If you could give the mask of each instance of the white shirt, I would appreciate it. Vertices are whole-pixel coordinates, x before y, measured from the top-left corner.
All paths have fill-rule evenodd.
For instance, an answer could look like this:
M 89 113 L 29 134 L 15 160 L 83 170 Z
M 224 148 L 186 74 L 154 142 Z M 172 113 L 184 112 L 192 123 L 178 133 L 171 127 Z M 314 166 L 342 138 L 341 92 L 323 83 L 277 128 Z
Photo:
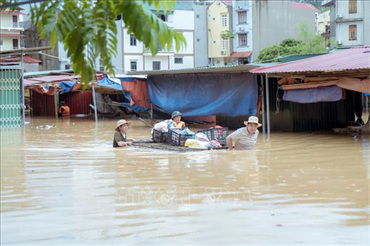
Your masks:
M 253 149 L 257 141 L 257 138 L 259 133 L 258 129 L 254 134 L 249 134 L 247 131 L 247 127 L 242 127 L 230 134 L 229 136 L 235 143 L 234 149 L 237 150 L 246 150 Z

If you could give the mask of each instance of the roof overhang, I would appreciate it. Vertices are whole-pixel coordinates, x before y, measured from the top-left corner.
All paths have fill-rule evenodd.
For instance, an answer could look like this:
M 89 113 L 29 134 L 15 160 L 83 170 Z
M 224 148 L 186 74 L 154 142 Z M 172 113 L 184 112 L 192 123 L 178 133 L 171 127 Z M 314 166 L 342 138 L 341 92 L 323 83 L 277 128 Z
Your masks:
M 230 57 L 233 58 L 248 58 L 252 53 L 252 51 L 248 51 L 246 52 L 233 52 Z
M 35 52 L 46 50 L 50 50 L 52 48 L 49 46 L 44 46 L 46 47 L 41 47 L 25 48 L 10 50 L 8 50 L 0 51 L 0 56 L 9 55 L 21 54 L 25 54 Z
M 146 71 L 142 71 L 128 72 L 127 75 L 145 75 L 149 76 L 162 75 L 166 75 L 187 74 L 201 74 L 222 73 L 246 73 L 255 68 L 259 67 L 260 66 L 246 64 L 246 65 L 227 66 L 219 67 L 202 67 L 183 69 L 172 70 Z

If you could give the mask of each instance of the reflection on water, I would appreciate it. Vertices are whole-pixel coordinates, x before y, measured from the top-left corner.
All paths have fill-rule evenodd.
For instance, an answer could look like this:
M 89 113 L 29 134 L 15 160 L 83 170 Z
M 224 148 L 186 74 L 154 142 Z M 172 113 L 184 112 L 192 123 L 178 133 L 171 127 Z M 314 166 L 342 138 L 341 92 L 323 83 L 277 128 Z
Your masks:
M 21 244 L 109 244 L 124 243 L 132 245 L 143 244 L 259 244 L 263 243 L 292 244 L 369 244 L 370 215 L 369 195 L 370 163 L 369 136 L 275 133 L 266 141 L 260 136 L 255 151 L 211 151 L 180 153 L 134 148 L 111 148 L 116 120 L 101 121 L 97 124 L 90 120 L 70 118 L 56 121 L 50 118 L 33 118 L 24 132 L 20 130 L 1 130 L 1 223 L 2 245 Z M 128 136 L 137 139 L 149 137 L 150 130 L 140 122 L 134 122 Z M 50 128 L 36 129 L 40 125 L 56 125 Z

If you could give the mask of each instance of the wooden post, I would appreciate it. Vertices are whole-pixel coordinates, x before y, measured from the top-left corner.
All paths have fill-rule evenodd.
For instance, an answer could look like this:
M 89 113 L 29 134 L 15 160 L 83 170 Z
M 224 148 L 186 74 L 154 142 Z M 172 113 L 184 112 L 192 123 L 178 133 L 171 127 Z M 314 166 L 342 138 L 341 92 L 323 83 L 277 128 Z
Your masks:
M 21 101 L 22 119 L 22 125 L 24 126 L 26 125 L 25 110 L 25 104 L 24 87 L 24 58 L 23 49 L 22 47 L 21 58 L 21 84 L 20 88 L 21 92 Z
M 265 99 L 264 86 L 264 82 L 263 75 L 260 75 L 261 81 L 261 85 L 262 89 L 261 94 L 262 98 L 261 96 L 262 105 L 261 103 L 262 109 L 262 131 L 264 135 L 265 133 L 266 126 L 265 113 Z
M 94 106 L 94 110 L 95 122 L 98 122 L 97 111 L 96 100 L 96 96 L 94 84 L 92 84 L 93 100 Z
M 55 112 L 55 116 L 57 120 L 58 118 L 58 96 L 57 85 L 54 85 L 54 96 Z
M 268 75 L 266 72 L 265 77 L 266 93 L 266 113 L 267 123 L 266 121 L 267 129 L 267 134 L 269 137 L 270 133 L 270 115 L 269 98 L 269 92 L 268 79 Z
M 151 114 L 150 112 L 151 116 L 151 120 L 153 121 L 153 106 L 151 102 L 150 106 L 151 104 Z

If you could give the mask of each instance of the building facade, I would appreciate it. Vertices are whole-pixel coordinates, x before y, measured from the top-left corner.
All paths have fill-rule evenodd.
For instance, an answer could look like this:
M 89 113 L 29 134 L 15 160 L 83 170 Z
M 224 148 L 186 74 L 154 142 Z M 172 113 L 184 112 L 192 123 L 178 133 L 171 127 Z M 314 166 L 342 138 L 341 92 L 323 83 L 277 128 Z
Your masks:
M 232 9 L 232 13 L 233 17 L 232 16 L 233 30 L 234 38 L 232 39 L 233 45 L 233 50 L 231 56 L 231 60 L 233 64 L 245 64 L 250 63 L 250 57 L 252 53 L 252 49 L 253 45 L 252 40 L 253 33 L 252 24 L 252 17 L 253 13 L 252 2 L 254 2 L 250 0 L 248 1 L 233 1 Z
M 195 67 L 200 67 L 207 66 L 209 62 L 208 59 L 208 53 L 207 48 L 208 44 L 207 35 L 207 9 L 208 5 L 212 3 L 212 1 L 206 0 L 178 0 L 177 2 L 181 3 L 193 9 L 194 13 L 194 51 Z
M 223 34 L 232 33 L 232 4 L 233 3 L 219 0 L 216 0 L 208 6 L 207 11 L 208 35 L 208 50 L 209 64 L 212 66 L 219 66 L 228 64 L 230 61 L 230 56 L 232 52 L 232 44 L 231 39 L 222 37 Z
M 18 8 L 12 11 L 9 9 L 1 10 L 0 13 L 0 50 L 2 51 L 7 50 L 18 49 L 23 46 L 22 42 L 22 38 L 24 37 L 23 33 L 24 29 L 20 26 L 20 22 L 23 16 L 25 14 L 21 12 L 22 8 Z
M 158 13 L 158 17 L 161 18 L 168 27 L 173 29 L 180 33 L 182 33 L 186 40 L 187 46 L 183 47 L 177 52 L 175 49 L 175 43 L 169 51 L 163 47 L 159 49 L 158 53 L 154 56 L 152 56 L 151 51 L 145 47 L 143 43 L 137 40 L 134 35 L 128 32 L 127 27 L 126 29 L 123 22 L 122 25 L 122 44 L 118 50 L 118 54 L 122 54 L 122 69 L 123 73 L 140 70 L 161 70 L 172 69 L 191 68 L 195 66 L 195 54 L 194 41 L 195 37 L 194 24 L 194 12 L 191 7 L 185 5 L 180 3 L 176 3 L 176 7 L 173 12 L 168 14 L 162 13 Z
M 316 24 L 316 16 L 319 10 L 310 4 L 299 3 L 295 3 L 288 1 L 279 1 L 267 0 L 263 1 L 257 0 L 253 0 L 252 7 L 252 11 L 253 15 L 252 20 L 252 27 L 253 33 L 252 37 L 253 51 L 251 61 L 256 60 L 261 50 L 266 47 L 273 45 L 279 45 L 284 39 L 291 38 L 298 38 L 299 34 L 299 29 L 297 28 L 299 24 L 308 23 L 309 25 L 309 31 L 314 33 Z
M 370 45 L 370 2 L 365 0 L 351 0 L 347 1 L 331 0 L 322 6 L 330 6 L 330 37 L 335 39 L 337 46 L 341 48 L 346 48 L 356 46 Z
M 329 28 L 330 28 L 330 10 L 327 11 L 322 13 L 321 12 L 318 16 L 317 34 L 320 34 L 327 33 Z

